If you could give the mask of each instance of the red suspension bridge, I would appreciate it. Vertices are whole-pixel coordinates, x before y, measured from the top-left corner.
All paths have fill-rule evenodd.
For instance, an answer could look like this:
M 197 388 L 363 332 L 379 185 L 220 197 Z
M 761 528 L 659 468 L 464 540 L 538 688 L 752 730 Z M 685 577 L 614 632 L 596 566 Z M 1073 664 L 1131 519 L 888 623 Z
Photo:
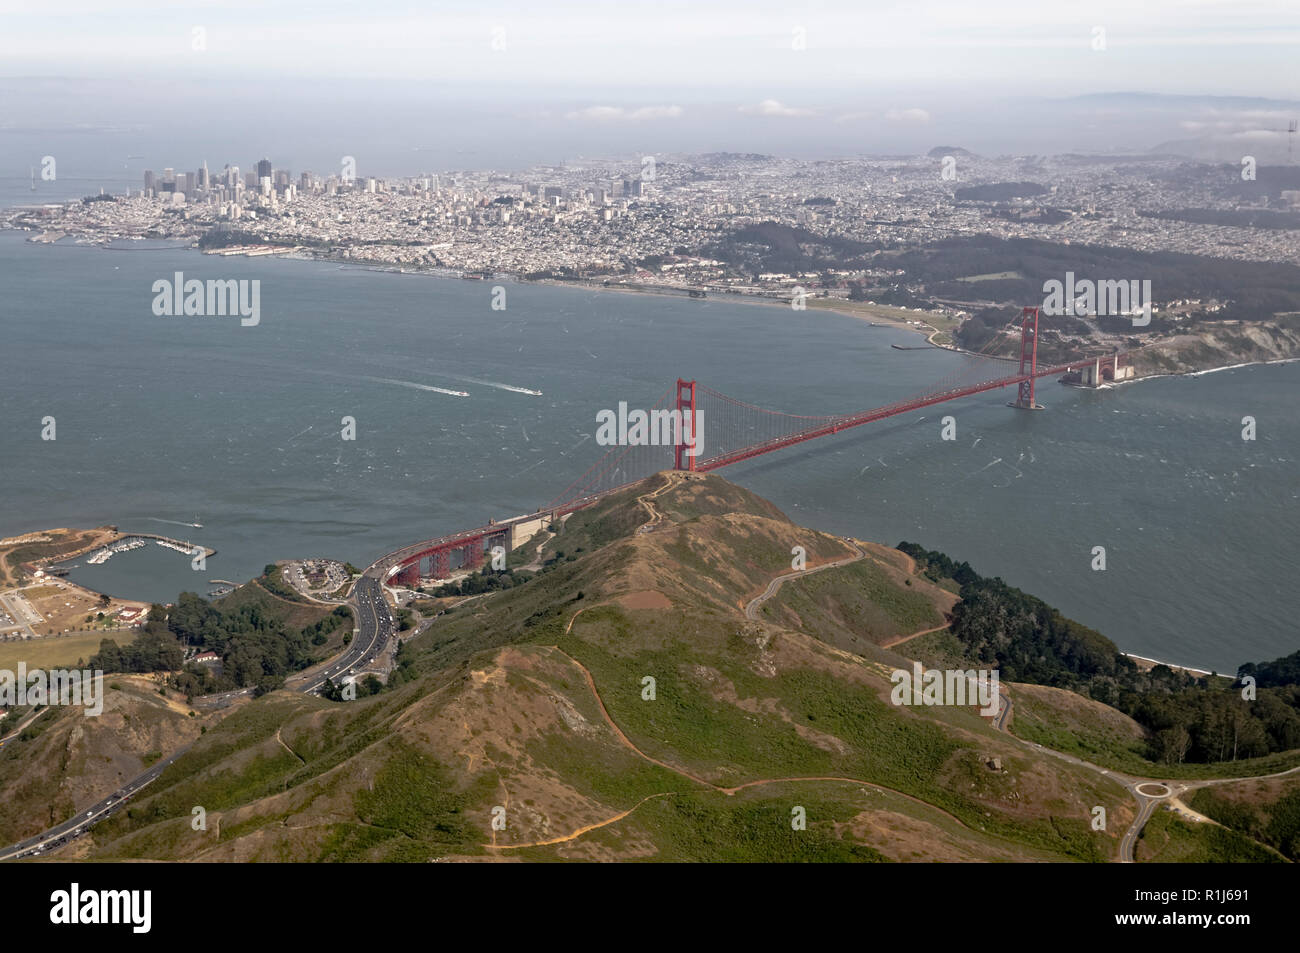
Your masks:
M 552 501 L 537 512 L 428 541 L 391 553 L 372 566 L 396 583 L 415 588 L 422 577 L 445 578 L 453 569 L 475 567 L 497 545 L 505 553 L 553 519 L 591 504 L 606 495 L 665 469 L 709 472 L 785 448 L 926 407 L 1001 388 L 1016 387 L 1016 398 L 1008 405 L 1023 409 L 1042 409 L 1035 399 L 1036 380 L 1077 370 L 1092 384 L 1119 377 L 1126 353 L 1114 352 L 1047 367 L 1037 365 L 1039 309 L 1025 308 L 1020 319 L 1020 357 L 1014 373 L 989 377 L 989 362 L 969 361 L 924 392 L 878 408 L 845 414 L 816 416 L 796 415 L 765 409 L 729 397 L 695 381 L 680 380 L 647 410 L 627 413 L 625 404 L 620 407 L 616 445 Z

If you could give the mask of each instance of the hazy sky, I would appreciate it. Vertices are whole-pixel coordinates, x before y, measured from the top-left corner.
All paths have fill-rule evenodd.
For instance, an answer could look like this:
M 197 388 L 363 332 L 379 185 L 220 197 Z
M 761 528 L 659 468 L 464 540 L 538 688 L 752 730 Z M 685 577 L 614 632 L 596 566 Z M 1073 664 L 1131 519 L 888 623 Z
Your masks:
M 785 109 L 817 109 L 829 93 L 865 86 L 900 90 L 1028 92 L 1062 95 L 1117 90 L 1296 97 L 1300 6 L 1295 0 L 988 0 L 858 0 L 854 2 L 703 2 L 699 0 L 491 3 L 224 0 L 220 2 L 0 0 L 0 76 L 138 76 L 243 77 L 262 74 L 293 78 L 382 78 L 409 83 L 442 82 L 530 88 L 567 86 L 596 96 L 593 106 L 608 105 L 596 94 L 617 90 L 668 91 L 688 89 L 801 92 Z
M 369 172 L 451 167 L 514 167 L 590 155 L 731 150 L 793 155 L 913 153 L 948 143 L 987 153 L 1120 152 L 1159 149 L 1235 162 L 1247 150 L 1282 161 L 1287 123 L 1300 111 L 1300 3 L 1253 0 L 866 0 L 831 2 L 567 0 L 520 3 L 367 2 L 363 0 L 234 0 L 181 3 L 158 0 L 0 0 L 0 176 L 25 174 L 33 161 L 58 149 L 88 168 L 105 155 L 131 179 L 144 167 L 249 160 L 253 152 L 293 166 L 332 167 L 341 155 L 367 156 Z M 1064 101 L 1067 97 L 1131 91 L 1197 98 Z M 1248 96 L 1252 101 L 1209 100 L 1205 97 Z

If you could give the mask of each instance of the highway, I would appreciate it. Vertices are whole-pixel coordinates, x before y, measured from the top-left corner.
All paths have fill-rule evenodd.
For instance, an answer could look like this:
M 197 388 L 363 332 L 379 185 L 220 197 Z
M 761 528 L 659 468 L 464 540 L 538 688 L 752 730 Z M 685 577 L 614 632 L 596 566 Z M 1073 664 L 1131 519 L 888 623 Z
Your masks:
M 154 780 L 174 761 L 190 749 L 189 744 L 156 763 L 151 768 L 91 807 L 85 812 L 33 837 L 0 850 L 0 861 L 40 855 L 46 851 L 60 847 L 83 834 L 95 823 L 114 813 L 124 805 L 129 797 Z
M 298 679 L 302 684 L 292 686 L 294 690 L 315 693 L 323 686 L 327 678 L 335 681 L 372 662 L 386 649 L 395 633 L 395 620 L 384 598 L 382 585 L 374 575 L 363 575 L 356 585 L 353 595 L 353 607 L 357 617 L 358 630 L 347 650 L 325 668 Z
M 358 582 L 353 595 L 353 607 L 356 614 L 358 630 L 346 650 L 325 667 L 310 673 L 302 673 L 286 681 L 286 689 L 308 693 L 318 692 L 328 677 L 335 682 L 374 661 L 387 647 L 395 632 L 394 618 L 383 596 L 383 590 L 378 580 L 379 570 L 372 566 Z M 163 770 L 191 748 L 185 745 L 77 816 L 26 840 L 0 849 L 0 861 L 36 856 L 62 846 L 85 833 L 96 823 L 119 809 L 134 795 L 162 774 Z M 210 701 L 230 700 L 252 694 L 253 689 L 247 688 L 205 698 Z

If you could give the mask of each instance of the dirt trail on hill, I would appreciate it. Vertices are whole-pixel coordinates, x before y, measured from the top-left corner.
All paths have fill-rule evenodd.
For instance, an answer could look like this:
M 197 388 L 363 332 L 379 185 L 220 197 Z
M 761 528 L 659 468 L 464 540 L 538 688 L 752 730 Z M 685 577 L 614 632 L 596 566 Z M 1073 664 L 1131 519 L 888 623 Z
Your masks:
M 846 537 L 841 540 L 854 550 L 855 555 L 813 567 L 781 574 L 772 579 L 763 593 L 750 601 L 745 607 L 745 616 L 752 621 L 759 621 L 757 613 L 762 604 L 774 596 L 781 586 L 788 580 L 805 576 L 828 569 L 836 568 L 851 564 L 867 558 L 867 554 L 853 541 Z
M 664 762 L 645 753 L 630 740 L 609 714 L 589 670 L 580 662 L 564 650 L 554 645 L 545 647 L 563 656 L 581 671 L 606 723 L 621 743 L 641 758 L 696 783 L 728 796 L 734 796 L 737 792 L 753 787 L 782 783 L 821 782 L 848 783 L 889 792 L 941 814 L 972 833 L 993 836 L 976 830 L 960 818 L 935 805 L 914 796 L 874 781 L 834 776 L 792 777 L 767 778 L 752 780 L 733 787 L 722 787 L 694 775 L 684 769 Z M 605 820 L 582 827 L 570 834 L 538 842 L 508 845 L 494 843 L 486 846 L 499 850 L 546 846 L 573 841 L 584 834 L 624 819 L 647 801 L 657 797 L 672 796 L 676 792 L 661 792 L 644 798 L 631 808 Z M 578 613 L 570 620 L 569 629 L 577 617 Z
M 880 644 L 881 648 L 892 648 L 918 637 L 949 628 L 951 623 L 945 623 L 942 625 L 918 631 L 898 637 Z

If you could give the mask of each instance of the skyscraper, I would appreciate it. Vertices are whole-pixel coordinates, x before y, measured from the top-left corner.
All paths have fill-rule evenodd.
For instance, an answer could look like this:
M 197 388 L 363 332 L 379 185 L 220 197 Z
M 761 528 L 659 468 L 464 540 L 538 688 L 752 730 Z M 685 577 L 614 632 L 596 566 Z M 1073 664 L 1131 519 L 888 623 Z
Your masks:
M 272 177 L 272 164 L 270 160 L 264 158 L 257 163 L 257 178 L 259 179 Z

